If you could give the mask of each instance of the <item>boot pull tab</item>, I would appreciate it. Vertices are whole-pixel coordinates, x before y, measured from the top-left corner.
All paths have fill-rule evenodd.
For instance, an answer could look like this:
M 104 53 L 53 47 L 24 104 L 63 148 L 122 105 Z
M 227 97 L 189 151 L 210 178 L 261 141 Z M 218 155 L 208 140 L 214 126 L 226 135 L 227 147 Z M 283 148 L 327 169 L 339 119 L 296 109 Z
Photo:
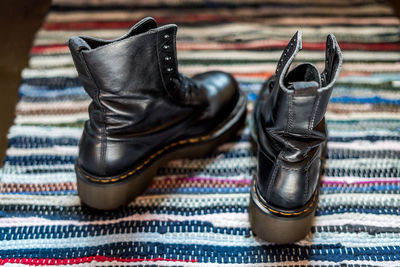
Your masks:
M 77 54 L 83 50 L 89 50 L 90 48 L 90 47 L 86 41 L 80 37 L 76 36 L 73 36 L 69 39 L 68 44 L 69 48 L 71 52 L 72 53 Z
M 68 44 L 74 64 L 78 73 L 81 82 L 86 92 L 94 99 L 97 95 L 96 90 L 97 90 L 87 67 L 86 62 L 83 56 L 82 52 L 90 50 L 90 47 L 86 41 L 81 38 L 77 36 L 74 36 L 69 39 Z
M 317 94 L 317 91 L 319 87 L 319 84 L 315 81 L 300 81 L 296 82 L 293 82 L 289 83 L 288 89 L 290 89 L 294 90 L 294 95 L 297 96 L 313 96 Z
M 327 37 L 325 55 L 325 68 L 321 76 L 322 85 L 323 87 L 327 86 L 336 80 L 340 72 L 343 60 L 341 50 L 334 35 L 330 33 Z
M 291 39 L 282 54 L 278 63 L 276 71 L 276 76 L 279 77 L 283 73 L 287 72 L 295 56 L 302 48 L 302 33 L 301 31 L 297 31 L 293 37 Z
M 69 39 L 68 44 L 69 48 L 75 65 L 79 75 L 83 75 L 88 76 L 86 68 L 85 61 L 81 52 L 84 51 L 90 50 L 90 47 L 86 41 L 80 37 L 76 36 L 73 36 Z

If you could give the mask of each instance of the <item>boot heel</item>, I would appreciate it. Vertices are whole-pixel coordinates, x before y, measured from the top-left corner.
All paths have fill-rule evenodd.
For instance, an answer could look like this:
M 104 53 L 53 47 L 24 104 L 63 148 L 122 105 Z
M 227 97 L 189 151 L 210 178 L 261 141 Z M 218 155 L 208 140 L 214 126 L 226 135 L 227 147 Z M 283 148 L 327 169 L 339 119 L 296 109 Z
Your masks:
M 79 167 L 77 161 L 75 164 L 75 169 L 77 180 L 78 194 L 83 203 L 92 208 L 100 210 L 109 210 L 116 209 L 132 200 L 135 197 L 143 193 L 151 182 L 154 175 L 156 174 L 157 168 L 148 168 L 141 172 L 137 175 L 133 175 L 120 182 L 114 183 L 109 183 L 105 184 L 93 182 L 87 179 Z
M 309 210 L 302 212 L 298 215 L 279 215 L 276 211 L 272 212 L 266 205 L 261 202 L 256 192 L 252 189 L 251 193 L 249 211 L 249 217 L 251 228 L 255 236 L 256 236 L 264 240 L 278 244 L 286 244 L 298 241 L 305 237 L 310 231 L 313 222 L 315 211 L 315 205 L 309 206 Z

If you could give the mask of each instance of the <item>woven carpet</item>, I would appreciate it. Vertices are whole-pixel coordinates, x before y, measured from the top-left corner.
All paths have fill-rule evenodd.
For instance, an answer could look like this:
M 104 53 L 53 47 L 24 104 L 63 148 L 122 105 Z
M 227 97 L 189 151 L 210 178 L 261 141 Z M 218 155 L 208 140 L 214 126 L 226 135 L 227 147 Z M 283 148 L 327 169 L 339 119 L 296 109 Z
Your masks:
M 400 266 L 400 46 L 399 21 L 389 6 L 378 0 L 275 0 L 268 2 L 257 0 L 193 0 L 184 2 L 179 0 L 117 1 L 56 0 L 34 42 L 28 69 L 24 70 L 15 122 L 9 132 L 9 146 L 0 179 L 0 264 L 107 266 L 121 265 L 208 266 Z M 235 139 L 218 147 L 205 158 L 175 160 L 161 168 L 148 190 L 128 206 L 115 211 L 97 212 L 80 205 L 73 167 L 83 123 L 87 118 L 88 98 L 79 81 L 66 45 L 67 39 L 74 34 L 111 38 L 121 35 L 135 22 L 147 15 L 155 16 L 160 24 L 178 23 L 178 54 L 180 71 L 188 75 L 208 70 L 218 69 L 233 73 L 248 96 L 250 111 L 263 81 L 273 73 L 281 52 L 297 29 L 303 30 L 304 50 L 296 59 L 315 63 L 322 70 L 326 34 L 334 33 L 342 47 L 345 61 L 340 78 L 333 92 L 327 115 L 329 133 L 328 156 L 315 222 L 309 235 L 297 243 L 285 246 L 268 243 L 253 236 L 248 222 L 249 185 L 256 169 L 256 159 L 251 149 L 248 128 L 238 133 Z

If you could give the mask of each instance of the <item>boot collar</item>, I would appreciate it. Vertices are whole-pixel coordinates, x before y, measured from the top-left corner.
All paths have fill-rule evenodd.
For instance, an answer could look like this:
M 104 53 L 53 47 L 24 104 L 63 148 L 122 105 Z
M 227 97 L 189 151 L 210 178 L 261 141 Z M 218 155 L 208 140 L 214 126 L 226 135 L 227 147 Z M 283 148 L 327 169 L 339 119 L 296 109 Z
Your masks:
M 339 74 L 343 60 L 341 51 L 339 46 L 334 35 L 333 34 L 329 34 L 326 41 L 325 60 L 325 66 L 324 70 L 320 75 L 320 84 L 318 90 L 319 92 L 331 89 Z M 302 31 L 297 31 L 295 35 L 291 39 L 282 54 L 278 63 L 275 75 L 276 77 L 276 82 L 275 86 L 277 86 L 288 93 L 294 92 L 285 85 L 284 80 L 288 73 L 288 71 L 295 57 L 300 50 L 302 50 Z
M 86 36 L 72 36 L 69 40 L 69 46 L 71 50 L 76 52 L 88 50 L 94 50 L 97 48 L 101 48 L 108 45 L 115 43 L 140 34 L 147 32 L 152 29 L 157 28 L 157 24 L 153 17 L 146 17 L 141 20 L 131 27 L 127 33 L 117 38 L 109 40 L 94 37 Z

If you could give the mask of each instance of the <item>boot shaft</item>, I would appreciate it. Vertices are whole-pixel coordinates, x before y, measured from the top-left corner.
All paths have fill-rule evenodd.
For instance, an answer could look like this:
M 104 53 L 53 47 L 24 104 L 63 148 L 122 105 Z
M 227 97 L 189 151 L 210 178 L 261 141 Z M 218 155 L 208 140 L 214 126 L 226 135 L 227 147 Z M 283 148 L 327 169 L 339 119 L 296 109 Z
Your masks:
M 178 69 L 176 51 L 176 39 L 177 25 L 169 25 L 158 27 L 153 18 L 147 18 L 134 25 L 129 32 L 120 38 L 111 41 L 98 39 L 90 37 L 72 37 L 68 42 L 75 65 L 84 88 L 92 100 L 89 110 L 89 123 L 92 130 L 98 133 L 104 131 L 108 135 L 127 133 L 134 134 L 144 133 L 150 129 L 156 129 L 155 125 L 159 124 L 159 120 L 167 121 L 172 117 L 178 118 L 186 113 L 184 108 L 180 110 L 175 108 L 175 112 L 168 112 L 173 105 L 180 105 L 173 97 L 175 88 L 174 81 L 178 76 Z M 164 116 L 151 117 L 155 110 L 163 112 Z
M 273 107 L 272 112 L 272 117 L 269 121 L 274 130 L 278 132 L 285 132 L 298 135 L 310 135 L 322 123 L 332 91 L 334 83 L 339 73 L 342 62 L 341 52 L 334 36 L 330 34 L 327 38 L 325 67 L 324 71 L 320 74 L 317 68 L 312 63 L 304 63 L 288 71 L 296 55 L 302 48 L 301 32 L 297 32 L 291 40 L 280 58 L 275 75 L 271 103 Z
M 178 72 L 177 67 L 175 43 L 176 33 L 177 29 L 176 25 L 165 25 L 167 26 L 151 29 L 146 32 L 127 37 L 123 39 L 110 43 L 101 43 L 97 46 L 91 47 L 88 43 L 89 39 L 85 39 L 81 37 L 71 37 L 70 42 L 71 52 L 79 55 L 74 57 L 75 62 L 79 75 L 90 78 L 100 91 L 112 94 L 129 96 L 136 93 L 138 90 L 148 88 L 169 88 L 171 78 L 176 77 Z M 79 52 L 73 49 L 78 45 Z M 94 86 L 90 83 L 89 88 Z M 84 84 L 85 88 L 89 84 Z
M 301 64 L 289 71 L 295 56 L 301 49 L 301 33 L 297 32 L 291 40 L 282 55 L 278 64 L 275 76 L 266 83 L 255 106 L 253 117 L 258 144 L 258 167 L 256 181 L 258 191 L 262 198 L 272 206 L 288 210 L 295 210 L 305 206 L 316 193 L 324 154 L 324 147 L 327 140 L 326 126 L 324 117 L 334 84 L 338 76 L 342 62 L 340 49 L 333 35 L 328 35 L 326 53 L 325 68 L 322 75 L 312 63 Z
M 112 40 L 104 40 L 86 36 L 73 36 L 69 39 L 68 43 L 72 57 L 80 79 L 84 88 L 91 98 L 96 101 L 100 90 L 116 94 L 121 91 L 120 88 L 126 84 L 126 79 L 116 79 L 124 74 L 136 69 L 139 71 L 140 65 L 138 62 L 132 62 L 135 64 L 122 64 L 128 61 L 135 61 L 132 57 L 128 57 L 129 54 L 136 52 L 141 40 L 146 39 L 143 35 L 149 31 L 157 27 L 156 22 L 151 18 L 145 18 L 132 27 L 127 33 L 119 38 Z M 154 55 L 152 52 L 142 56 L 150 57 Z M 152 61 L 153 64 L 159 61 Z

